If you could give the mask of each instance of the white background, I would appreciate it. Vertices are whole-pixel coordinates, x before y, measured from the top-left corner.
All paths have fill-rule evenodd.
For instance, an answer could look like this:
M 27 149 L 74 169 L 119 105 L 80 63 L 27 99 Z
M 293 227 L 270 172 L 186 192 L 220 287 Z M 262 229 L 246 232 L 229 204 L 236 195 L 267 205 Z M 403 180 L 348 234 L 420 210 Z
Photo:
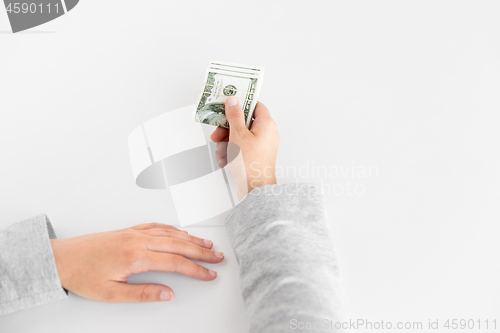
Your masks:
M 49 215 L 60 238 L 152 221 L 177 223 L 169 192 L 136 188 L 128 161 L 127 136 L 134 127 L 155 116 L 197 101 L 207 63 L 212 59 L 266 66 L 266 73 L 260 99 L 271 109 L 282 138 L 277 166 L 312 170 L 319 166 L 344 169 L 374 166 L 378 172 L 366 178 L 350 175 L 321 178 L 304 173 L 302 179 L 347 187 L 347 181 L 364 190 L 362 195 L 332 192 L 327 196 L 328 210 L 351 316 L 374 321 L 423 321 L 452 318 L 496 320 L 500 327 L 499 203 L 500 37 L 499 3 L 495 1 L 379 1 L 375 2 L 287 1 L 109 1 L 82 0 L 70 13 L 25 33 L 11 34 L 5 11 L 0 12 L 0 228 L 43 212 Z M 218 266 L 219 279 L 207 283 L 174 275 L 154 273 L 136 277 L 134 281 L 156 281 L 173 287 L 177 297 L 172 303 L 110 305 L 92 302 L 71 294 L 70 299 L 0 318 L 1 332 L 244 332 L 243 307 L 239 291 L 237 266 L 223 228 L 190 228 L 191 233 L 210 238 L 226 253 L 226 261 Z M 293 181 L 293 174 L 287 173 L 279 181 Z

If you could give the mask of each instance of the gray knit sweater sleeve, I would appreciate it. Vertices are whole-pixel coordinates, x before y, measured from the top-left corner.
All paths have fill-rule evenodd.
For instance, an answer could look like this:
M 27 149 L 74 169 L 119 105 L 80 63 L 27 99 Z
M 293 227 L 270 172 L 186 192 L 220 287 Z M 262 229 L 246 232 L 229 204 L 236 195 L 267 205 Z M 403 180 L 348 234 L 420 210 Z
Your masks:
M 320 186 L 311 184 L 288 184 L 286 185 L 267 185 L 255 189 L 246 196 L 226 218 L 226 225 L 230 239 L 240 266 L 240 276 L 241 288 L 251 332 L 288 332 L 304 329 L 308 332 L 341 332 L 335 328 L 335 323 L 342 320 L 342 296 L 338 266 L 326 219 L 324 198 Z
M 50 243 L 50 239 L 56 238 L 51 223 L 46 215 L 40 215 L 12 225 L 6 229 L 0 231 L 0 315 L 6 314 L 59 300 L 67 297 L 60 283 Z

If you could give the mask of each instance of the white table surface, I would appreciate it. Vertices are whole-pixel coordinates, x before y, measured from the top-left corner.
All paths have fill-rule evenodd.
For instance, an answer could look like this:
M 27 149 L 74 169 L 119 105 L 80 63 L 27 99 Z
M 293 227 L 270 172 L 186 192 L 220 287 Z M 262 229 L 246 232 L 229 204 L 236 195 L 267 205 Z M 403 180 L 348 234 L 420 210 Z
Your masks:
M 303 169 L 303 173 L 295 178 L 291 169 L 279 178 L 282 183 L 295 180 L 322 182 L 333 190 L 327 194 L 328 213 L 343 276 L 351 317 L 387 321 L 423 321 L 452 318 L 495 319 L 500 323 L 499 189 L 500 33 L 497 17 L 499 2 L 333 2 L 205 1 L 182 2 L 82 0 L 69 14 L 25 33 L 10 35 L 6 12 L 0 9 L 0 228 L 45 211 L 49 216 L 59 237 L 69 237 L 153 221 L 176 224 L 176 217 L 168 191 L 142 189 L 135 186 L 128 159 L 127 137 L 131 130 L 152 117 L 196 101 L 208 61 L 217 59 L 266 66 L 266 72 L 260 100 L 269 105 L 282 137 L 277 167 Z M 175 291 L 175 300 L 169 303 L 137 304 L 102 304 L 72 295 L 66 300 L 0 318 L 0 332 L 245 332 L 243 305 L 239 290 L 237 264 L 223 227 L 189 227 L 191 233 L 214 240 L 216 249 L 226 252 L 224 263 L 216 266 L 220 277 L 210 283 L 172 274 L 150 273 L 132 277 L 132 282 L 149 281 L 168 284 Z M 337 168 L 341 173 L 318 177 L 311 173 L 322 168 Z M 372 175 L 352 174 L 352 168 L 372 168 Z M 357 186 L 358 193 L 347 193 L 348 186 Z

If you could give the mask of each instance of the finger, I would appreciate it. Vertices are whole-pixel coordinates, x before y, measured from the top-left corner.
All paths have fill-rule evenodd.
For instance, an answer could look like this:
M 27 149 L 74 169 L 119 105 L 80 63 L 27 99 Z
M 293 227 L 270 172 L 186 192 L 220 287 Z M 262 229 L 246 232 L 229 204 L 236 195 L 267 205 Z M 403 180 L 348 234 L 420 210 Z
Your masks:
M 180 255 L 150 251 L 148 251 L 147 260 L 147 266 L 149 271 L 175 272 L 201 280 L 209 281 L 213 280 L 217 277 L 217 273 L 197 264 L 190 260 Z
M 227 152 L 223 150 L 216 150 L 216 155 L 215 153 L 217 160 L 227 157 L 225 156 L 227 156 Z
M 258 119 L 271 118 L 271 115 L 269 109 L 261 102 L 257 102 L 256 106 L 254 110 L 253 116 L 255 119 L 256 120 Z
M 187 258 L 213 263 L 218 263 L 223 260 L 224 256 L 223 252 L 214 251 L 191 243 L 186 241 L 174 238 L 148 237 L 146 244 L 147 249 L 151 251 L 164 252 L 181 255 Z
M 236 135 L 237 137 L 245 135 L 248 131 L 247 127 L 246 129 L 244 114 L 242 110 L 236 97 L 230 97 L 226 99 L 225 110 L 225 114 L 230 126 L 230 136 Z
M 150 229 L 142 231 L 142 233 L 150 236 L 161 237 L 168 237 L 178 239 L 189 242 L 198 246 L 201 246 L 206 248 L 211 249 L 213 245 L 213 241 L 204 239 L 189 235 L 183 232 L 174 230 L 164 229 L 154 228 L 156 229 Z
M 216 157 L 220 157 L 219 158 L 223 157 L 227 155 L 228 146 L 228 142 L 218 142 L 216 145 Z
M 139 230 L 144 230 L 156 228 L 168 229 L 180 231 L 179 229 L 170 225 L 163 224 L 159 223 L 143 223 L 145 224 L 140 224 L 133 227 L 132 228 L 132 229 Z
M 253 116 L 254 116 L 254 120 L 252 124 L 251 131 L 252 133 L 256 134 L 260 132 L 267 131 L 271 131 L 276 124 L 272 118 L 268 109 L 262 102 L 258 102 L 255 108 Z
M 113 303 L 124 302 L 151 302 L 168 301 L 172 299 L 174 295 L 172 289 L 166 286 L 158 284 L 131 284 L 123 282 L 114 282 L 112 287 L 109 288 L 105 301 Z
M 220 168 L 226 167 L 224 166 L 227 165 L 227 143 L 225 142 L 218 142 L 216 152 L 215 151 L 216 160 Z
M 229 141 L 229 130 L 225 128 L 219 127 L 217 127 L 215 131 L 211 134 L 211 137 L 210 137 L 213 142 L 220 142 Z
M 227 158 L 225 157 L 218 159 L 217 163 L 219 168 L 224 168 L 227 164 Z

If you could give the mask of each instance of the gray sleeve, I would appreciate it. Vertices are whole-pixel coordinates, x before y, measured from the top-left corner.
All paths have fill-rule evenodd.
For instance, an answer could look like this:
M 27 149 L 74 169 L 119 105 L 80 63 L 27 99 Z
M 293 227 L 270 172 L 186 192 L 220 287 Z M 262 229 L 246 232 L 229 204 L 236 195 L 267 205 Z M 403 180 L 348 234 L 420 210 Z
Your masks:
M 342 289 L 340 283 L 339 270 L 326 218 L 324 198 L 320 185 L 306 184 L 288 184 L 286 185 L 267 185 L 255 189 L 246 196 L 226 218 L 226 228 L 240 266 L 240 282 L 247 315 L 250 325 L 250 332 L 286 332 L 309 328 L 307 332 L 341 332 L 335 328 L 335 322 L 342 322 Z
M 29 308 L 66 298 L 67 296 L 60 283 L 49 239 L 57 238 L 47 215 L 40 215 L 12 225 L 6 229 L 0 231 L 0 315 L 2 315 Z

